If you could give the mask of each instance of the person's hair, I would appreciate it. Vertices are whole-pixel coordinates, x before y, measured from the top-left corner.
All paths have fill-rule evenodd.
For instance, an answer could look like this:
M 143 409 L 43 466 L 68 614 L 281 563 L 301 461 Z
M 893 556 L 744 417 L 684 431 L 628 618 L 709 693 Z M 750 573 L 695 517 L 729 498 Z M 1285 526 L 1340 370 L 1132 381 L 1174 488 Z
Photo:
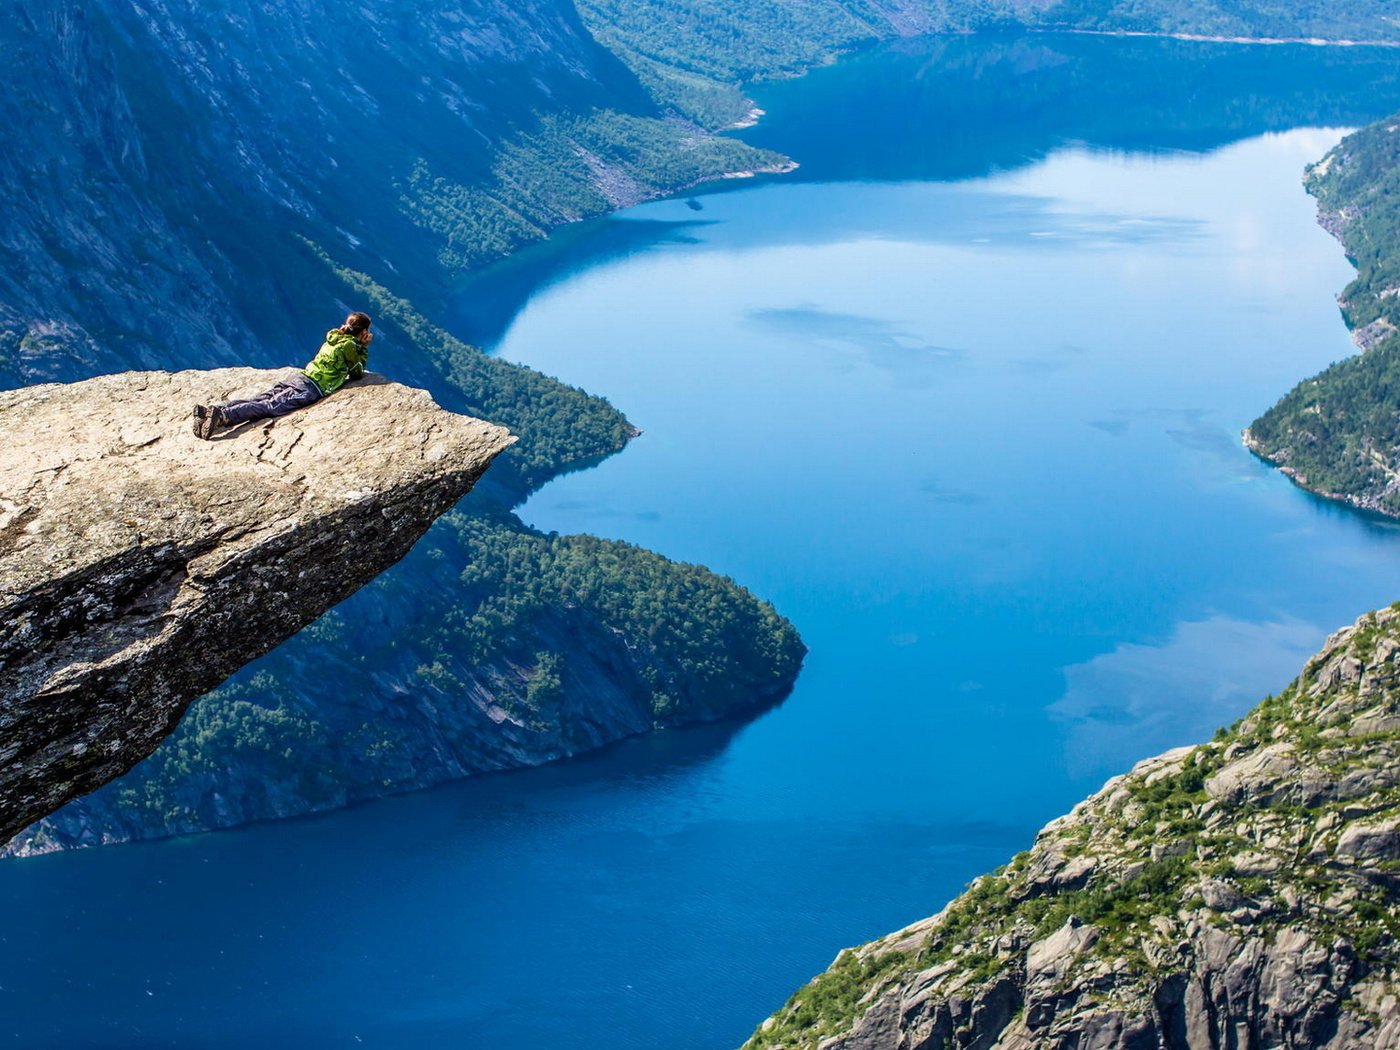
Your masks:
M 372 322 L 370 317 L 362 312 L 352 312 L 347 317 L 345 321 L 340 327 L 340 331 L 353 336 L 358 336 L 370 327 Z

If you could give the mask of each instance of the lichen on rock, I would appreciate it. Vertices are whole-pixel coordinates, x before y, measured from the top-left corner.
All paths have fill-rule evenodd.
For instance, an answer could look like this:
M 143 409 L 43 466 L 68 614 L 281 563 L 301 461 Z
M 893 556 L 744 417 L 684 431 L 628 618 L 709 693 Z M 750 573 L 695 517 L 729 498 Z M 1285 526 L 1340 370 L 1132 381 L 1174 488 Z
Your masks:
M 501 427 L 444 411 L 426 393 L 371 376 L 292 416 L 245 425 L 206 443 L 193 436 L 190 407 L 264 389 L 283 375 L 249 368 L 210 371 L 130 373 L 0 392 L 0 842 L 46 813 L 128 770 L 175 726 L 188 703 L 322 614 L 403 556 L 434 520 L 460 499 L 514 437 Z

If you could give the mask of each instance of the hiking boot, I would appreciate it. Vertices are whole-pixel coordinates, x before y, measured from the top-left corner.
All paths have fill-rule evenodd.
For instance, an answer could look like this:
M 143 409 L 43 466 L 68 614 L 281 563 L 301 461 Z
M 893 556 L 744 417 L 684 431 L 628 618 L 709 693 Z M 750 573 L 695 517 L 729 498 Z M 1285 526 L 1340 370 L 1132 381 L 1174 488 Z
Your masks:
M 195 405 L 193 412 L 193 431 L 197 437 L 206 440 L 211 439 L 216 429 L 222 422 L 222 415 L 216 407 L 200 405 Z

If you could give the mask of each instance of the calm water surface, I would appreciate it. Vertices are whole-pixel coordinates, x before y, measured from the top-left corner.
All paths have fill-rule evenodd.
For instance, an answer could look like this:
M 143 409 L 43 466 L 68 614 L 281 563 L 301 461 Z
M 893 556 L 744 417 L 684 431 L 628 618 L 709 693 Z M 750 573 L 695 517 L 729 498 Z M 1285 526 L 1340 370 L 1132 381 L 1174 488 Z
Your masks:
M 797 689 L 781 707 L 747 724 L 654 735 L 569 764 L 473 781 L 319 817 L 170 842 L 0 864 L 0 1037 L 17 1046 L 341 1046 L 712 1050 L 732 1046 L 838 950 L 935 911 L 970 878 L 1028 845 L 1036 828 L 1137 759 L 1203 737 L 1285 683 L 1330 630 L 1400 596 L 1400 532 L 1311 499 L 1244 453 L 1238 430 L 1298 379 L 1351 351 L 1331 297 L 1350 277 L 1339 248 L 1315 226 L 1298 174 L 1354 124 L 1400 103 L 1391 73 L 1360 54 L 1347 60 L 1309 50 L 1045 40 L 906 44 L 767 91 L 768 120 L 750 135 L 804 161 L 795 176 L 649 205 L 573 230 L 466 288 L 456 321 L 508 356 L 608 395 L 646 432 L 621 456 L 547 486 L 521 510 L 538 527 L 624 538 L 735 576 L 791 616 L 812 650 Z M 837 101 L 877 115 L 848 136 L 820 119 Z

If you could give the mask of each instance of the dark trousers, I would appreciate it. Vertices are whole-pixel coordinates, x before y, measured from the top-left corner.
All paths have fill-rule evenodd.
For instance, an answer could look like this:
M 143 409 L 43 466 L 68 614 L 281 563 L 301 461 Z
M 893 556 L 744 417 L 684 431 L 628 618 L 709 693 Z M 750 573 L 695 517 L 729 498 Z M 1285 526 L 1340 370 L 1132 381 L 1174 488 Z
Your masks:
M 287 379 L 279 382 L 269 390 L 250 398 L 231 401 L 217 406 L 225 422 L 231 425 L 259 419 L 282 416 L 313 403 L 321 398 L 320 389 L 307 377 L 298 373 Z

